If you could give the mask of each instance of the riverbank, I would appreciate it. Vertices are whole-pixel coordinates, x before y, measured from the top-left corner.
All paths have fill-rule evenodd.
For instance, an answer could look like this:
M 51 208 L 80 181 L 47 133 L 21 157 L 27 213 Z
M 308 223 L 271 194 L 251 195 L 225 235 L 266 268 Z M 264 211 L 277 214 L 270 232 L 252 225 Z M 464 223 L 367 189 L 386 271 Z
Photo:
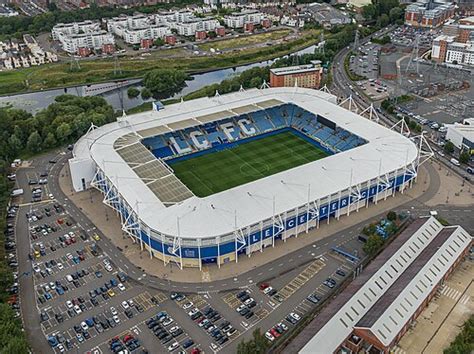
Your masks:
M 176 52 L 173 56 L 158 57 L 155 55 L 135 57 L 125 57 L 118 60 L 118 71 L 116 63 L 113 59 L 104 59 L 80 61 L 80 69 L 69 63 L 61 63 L 51 64 L 14 71 L 4 72 L 0 76 L 0 95 L 31 92 L 62 87 L 66 87 L 134 78 L 140 78 L 148 71 L 157 68 L 171 68 L 184 70 L 191 75 L 260 62 L 280 57 L 313 45 L 319 38 L 320 30 L 309 30 L 304 32 L 300 38 L 287 43 L 283 43 L 273 46 L 228 52 L 210 57 L 210 56 L 183 57 L 184 48 L 170 49 Z

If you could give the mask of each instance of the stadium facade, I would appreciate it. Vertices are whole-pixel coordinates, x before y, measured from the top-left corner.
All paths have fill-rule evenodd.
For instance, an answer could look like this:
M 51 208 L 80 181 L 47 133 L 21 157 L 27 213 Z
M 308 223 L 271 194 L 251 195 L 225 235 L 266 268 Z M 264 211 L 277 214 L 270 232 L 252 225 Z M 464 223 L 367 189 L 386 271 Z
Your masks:
M 120 217 L 123 230 L 153 257 L 161 259 L 164 263 L 175 262 L 181 267 L 201 267 L 206 263 L 222 264 L 238 260 L 240 256 L 261 252 L 267 247 L 277 247 L 279 243 L 319 227 L 321 222 L 331 222 L 403 191 L 415 181 L 420 160 L 420 149 L 413 141 L 404 135 L 338 106 L 336 97 L 326 92 L 299 88 L 271 88 L 260 90 L 252 90 L 173 104 L 163 109 L 121 117 L 116 122 L 91 130 L 77 142 L 69 163 L 73 188 L 79 192 L 94 186 L 104 194 L 103 202 L 115 210 Z M 176 177 L 169 162 L 231 147 L 235 144 L 288 130 L 292 131 L 329 155 L 321 159 L 204 197 L 198 197 Z

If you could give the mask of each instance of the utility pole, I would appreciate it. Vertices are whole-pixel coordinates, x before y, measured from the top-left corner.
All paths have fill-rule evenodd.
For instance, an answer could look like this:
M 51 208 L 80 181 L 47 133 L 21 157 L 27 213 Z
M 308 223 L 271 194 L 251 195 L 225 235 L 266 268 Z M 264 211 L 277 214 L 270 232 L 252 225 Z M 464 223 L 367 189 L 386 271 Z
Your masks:
M 419 47 L 420 35 L 416 33 L 415 39 L 413 43 L 413 47 L 406 70 L 407 73 L 413 64 L 413 61 L 417 62 L 416 63 L 416 72 L 419 77 Z
M 120 63 L 118 59 L 118 57 L 115 53 L 114 58 L 114 76 L 121 75 L 122 73 L 121 66 L 120 68 Z
M 353 46 L 353 49 L 354 51 L 358 51 L 359 46 L 359 42 L 360 36 L 359 30 L 356 30 L 355 35 Z

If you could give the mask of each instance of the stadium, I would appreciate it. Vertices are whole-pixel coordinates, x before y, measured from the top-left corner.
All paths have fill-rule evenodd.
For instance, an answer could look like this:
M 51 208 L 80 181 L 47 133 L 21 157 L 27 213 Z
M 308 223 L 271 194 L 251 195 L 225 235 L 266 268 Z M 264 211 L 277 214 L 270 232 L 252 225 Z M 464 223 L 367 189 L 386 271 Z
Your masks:
M 174 261 L 181 267 L 200 267 L 207 263 L 224 264 L 263 250 L 319 227 L 321 222 L 329 222 L 392 196 L 411 186 L 417 176 L 420 154 L 417 144 L 404 135 L 345 109 L 337 104 L 337 98 L 329 93 L 296 87 L 256 89 L 173 104 L 164 108 L 156 106 L 151 111 L 118 118 L 116 122 L 98 128 L 94 127 L 76 143 L 69 165 L 73 187 L 77 192 L 93 187 L 101 191 L 104 197 L 103 202 L 115 210 L 120 218 L 123 230 L 143 249 L 166 264 Z

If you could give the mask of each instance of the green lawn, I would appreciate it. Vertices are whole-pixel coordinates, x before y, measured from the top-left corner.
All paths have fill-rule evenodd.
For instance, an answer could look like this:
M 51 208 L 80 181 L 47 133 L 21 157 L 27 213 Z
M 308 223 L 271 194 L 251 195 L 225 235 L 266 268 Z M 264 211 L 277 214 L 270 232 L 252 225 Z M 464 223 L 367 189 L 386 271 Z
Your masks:
M 243 143 L 237 146 L 222 151 L 214 152 L 186 160 L 169 163 L 178 178 L 197 196 L 203 197 L 229 189 L 286 170 L 323 158 L 328 154 L 290 131 Z

